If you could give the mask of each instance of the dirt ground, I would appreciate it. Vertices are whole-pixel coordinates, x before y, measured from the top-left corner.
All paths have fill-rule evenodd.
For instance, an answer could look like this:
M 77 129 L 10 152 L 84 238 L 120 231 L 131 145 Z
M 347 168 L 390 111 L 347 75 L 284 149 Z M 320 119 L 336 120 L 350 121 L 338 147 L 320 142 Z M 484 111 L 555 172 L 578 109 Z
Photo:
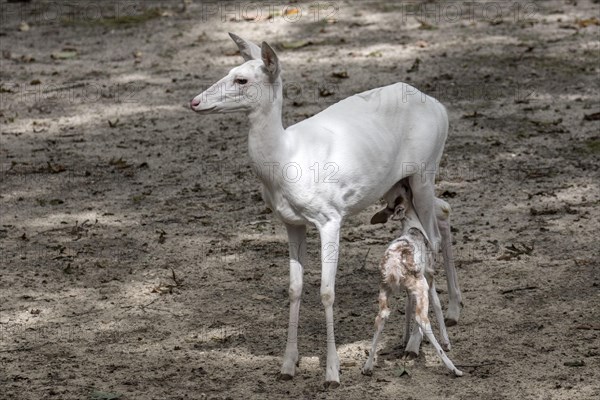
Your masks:
M 599 283 L 600 177 L 599 2 L 563 0 L 542 2 L 420 2 L 350 1 L 275 3 L 191 2 L 184 13 L 179 2 L 122 1 L 1 3 L 0 200 L 0 399 L 552 399 L 591 399 L 600 397 L 600 312 Z M 335 308 L 336 338 L 341 361 L 341 387 L 332 391 L 323 389 L 326 336 L 324 314 L 319 295 L 320 273 L 318 235 L 309 229 L 309 264 L 306 269 L 299 330 L 300 366 L 293 381 L 276 380 L 286 341 L 288 267 L 286 236 L 282 224 L 266 211 L 247 156 L 247 118 L 237 114 L 197 116 L 188 109 L 188 101 L 242 61 L 227 31 L 258 42 L 268 40 L 280 54 L 285 82 L 284 125 L 291 125 L 354 93 L 404 80 L 445 103 L 450 114 L 450 131 L 436 189 L 453 207 L 454 250 L 465 303 L 459 324 L 448 329 L 453 346 L 449 356 L 467 373 L 461 378 L 450 377 L 426 342 L 418 359 L 407 363 L 400 358 L 404 299 L 398 298 L 384 334 L 373 377 L 359 373 L 372 337 L 378 287 L 377 263 L 397 227 L 367 224 L 378 203 L 344 224 Z M 442 268 L 436 277 L 443 305 L 448 299 Z

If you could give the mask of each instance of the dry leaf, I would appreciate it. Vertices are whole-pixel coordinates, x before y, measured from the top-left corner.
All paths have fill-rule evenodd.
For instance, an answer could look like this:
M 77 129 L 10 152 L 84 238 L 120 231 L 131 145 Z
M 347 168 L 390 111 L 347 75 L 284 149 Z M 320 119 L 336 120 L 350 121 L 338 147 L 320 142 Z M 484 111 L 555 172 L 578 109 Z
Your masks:
M 419 70 L 419 66 L 421 62 L 422 61 L 418 58 L 417 57 L 411 67 L 407 70 L 407 73 L 410 73 L 415 72 Z
M 577 360 L 573 361 L 570 361 L 564 362 L 563 366 L 564 365 L 570 367 L 581 367 L 585 366 L 585 362 L 582 360 Z
M 69 50 L 67 51 L 61 51 L 55 52 L 51 54 L 51 58 L 57 60 L 72 59 L 76 57 L 77 57 L 78 53 L 76 50 Z
M 300 48 L 305 47 L 312 44 L 312 42 L 307 40 L 298 40 L 296 41 L 282 42 L 281 45 L 284 49 L 296 49 Z
M 417 19 L 417 20 L 420 24 L 419 28 L 417 29 L 424 30 L 434 30 L 438 28 L 431 24 L 423 20 Z
M 336 93 L 332 91 L 327 88 L 321 88 L 319 91 L 319 95 L 322 97 L 327 97 L 331 96 L 335 94 Z
M 367 54 L 367 57 L 382 57 L 383 55 L 384 54 L 380 51 L 378 50 Z
M 58 173 L 62 172 L 66 170 L 65 166 L 61 164 L 54 164 L 50 162 L 47 162 L 47 168 L 48 172 L 53 173 Z
M 169 294 L 173 292 L 173 285 L 164 284 L 160 284 L 159 286 L 154 287 L 151 291 L 151 293 L 157 293 L 161 295 L 165 294 Z
M 600 112 L 597 112 L 595 113 L 584 115 L 584 118 L 582 118 L 586 121 L 595 121 L 600 120 Z
M 600 21 L 598 18 L 594 17 L 591 18 L 579 20 L 576 21 L 577 25 L 581 28 L 585 28 L 591 25 L 600 25 Z
M 295 15 L 300 13 L 300 9 L 299 9 L 295 7 L 288 7 L 284 13 L 284 16 Z
M 131 167 L 127 162 L 120 157 L 119 159 L 113 158 L 112 157 L 108 164 L 114 166 L 118 169 L 125 169 Z
M 333 73 L 332 71 L 332 76 L 336 78 L 342 79 L 346 79 L 349 78 L 348 72 L 346 71 L 334 71 Z

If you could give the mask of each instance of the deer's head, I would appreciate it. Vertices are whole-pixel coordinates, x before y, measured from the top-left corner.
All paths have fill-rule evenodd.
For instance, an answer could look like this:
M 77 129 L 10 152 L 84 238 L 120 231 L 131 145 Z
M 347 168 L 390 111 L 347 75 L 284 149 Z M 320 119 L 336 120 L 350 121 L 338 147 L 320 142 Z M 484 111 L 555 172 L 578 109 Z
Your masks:
M 274 97 L 281 91 L 280 68 L 278 58 L 273 50 L 266 42 L 262 43 L 261 47 L 234 34 L 228 33 L 237 45 L 245 62 L 239 66 L 232 69 L 226 76 L 192 99 L 190 105 L 192 110 L 202 114 L 235 112 L 240 111 L 250 111 L 259 108 L 263 105 L 274 101 Z

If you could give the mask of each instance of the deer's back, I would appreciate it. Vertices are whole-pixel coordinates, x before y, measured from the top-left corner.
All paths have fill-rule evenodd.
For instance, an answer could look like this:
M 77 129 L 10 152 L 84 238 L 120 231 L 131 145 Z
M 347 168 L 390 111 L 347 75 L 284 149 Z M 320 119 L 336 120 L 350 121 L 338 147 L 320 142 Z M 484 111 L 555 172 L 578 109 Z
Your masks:
M 376 201 L 399 180 L 409 175 L 424 164 L 432 166 L 439 162 L 447 134 L 447 117 L 444 107 L 434 99 L 421 93 L 410 85 L 400 83 L 363 92 L 340 101 L 312 117 L 290 127 L 286 130 L 287 142 L 292 154 L 291 161 L 302 167 L 307 181 L 296 183 L 302 185 L 304 194 L 311 193 L 317 197 L 324 198 L 345 214 L 353 214 Z M 314 167 L 322 173 L 317 177 Z

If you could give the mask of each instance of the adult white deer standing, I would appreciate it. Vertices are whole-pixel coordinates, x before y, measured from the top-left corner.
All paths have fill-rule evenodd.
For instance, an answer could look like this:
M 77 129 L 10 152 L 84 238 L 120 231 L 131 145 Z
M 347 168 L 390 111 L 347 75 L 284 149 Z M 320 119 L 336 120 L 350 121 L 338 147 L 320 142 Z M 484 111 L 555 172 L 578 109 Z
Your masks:
M 285 129 L 282 125 L 282 109 L 283 97 L 280 62 L 273 49 L 264 41 L 261 47 L 230 33 L 246 62 L 233 69 L 223 78 L 191 101 L 192 110 L 204 114 L 244 111 L 250 117 L 249 155 L 257 174 L 263 185 L 263 197 L 268 206 L 285 224 L 289 241 L 290 265 L 290 283 L 289 290 L 290 308 L 288 336 L 281 372 L 282 379 L 292 379 L 299 358 L 297 347 L 297 329 L 306 253 L 306 225 L 313 224 L 320 233 L 322 270 L 320 294 L 325 311 L 327 332 L 326 386 L 335 387 L 339 386 L 339 360 L 335 344 L 333 311 L 335 280 L 338 261 L 340 228 L 345 218 L 359 212 L 374 203 L 402 179 L 408 177 L 417 214 L 433 247 L 439 249 L 440 236 L 435 213 L 434 179 L 447 136 L 448 120 L 446 110 L 439 102 L 403 82 L 367 91 L 340 101 L 314 116 Z

